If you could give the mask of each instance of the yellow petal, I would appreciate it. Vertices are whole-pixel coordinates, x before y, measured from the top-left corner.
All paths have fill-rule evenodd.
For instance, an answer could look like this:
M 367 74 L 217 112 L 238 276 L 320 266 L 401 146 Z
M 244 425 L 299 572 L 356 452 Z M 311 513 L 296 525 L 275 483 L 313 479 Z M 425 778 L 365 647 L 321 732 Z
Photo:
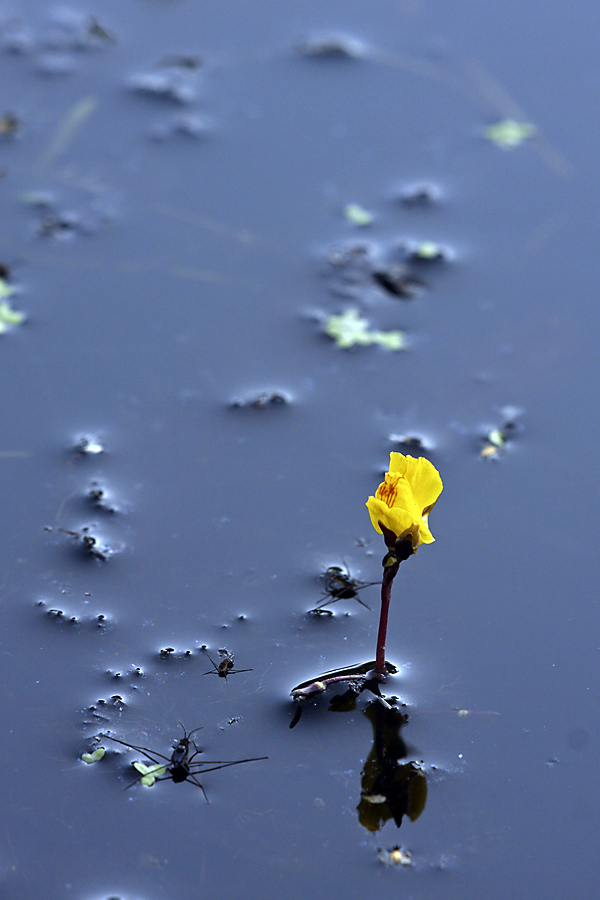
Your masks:
M 392 509 L 384 502 L 375 497 L 370 497 L 367 504 L 372 523 L 376 530 L 381 534 L 382 532 L 379 522 L 382 522 L 384 526 L 398 535 L 409 529 L 419 522 L 408 511 L 397 508 Z
M 420 507 L 421 513 L 427 508 L 431 509 L 442 492 L 443 486 L 439 473 L 430 461 L 423 457 L 415 458 L 392 451 L 390 455 L 390 473 L 398 473 L 404 475 L 410 484 L 416 504 Z
M 398 453 L 392 452 L 390 456 L 390 467 L 384 481 L 378 488 L 374 497 L 369 497 L 367 505 L 373 526 L 382 534 L 380 523 L 399 537 L 408 531 L 412 532 L 415 548 L 422 543 L 432 543 L 434 539 L 428 525 L 428 516 L 443 488 L 439 473 L 429 461 L 423 458 L 415 458 Z

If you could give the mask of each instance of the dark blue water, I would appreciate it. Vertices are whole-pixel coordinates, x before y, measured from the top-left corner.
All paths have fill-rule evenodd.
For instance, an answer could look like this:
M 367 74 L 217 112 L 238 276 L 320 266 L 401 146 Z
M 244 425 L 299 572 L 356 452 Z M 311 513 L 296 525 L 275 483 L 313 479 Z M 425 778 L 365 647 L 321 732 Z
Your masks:
M 0 881 L 6 898 L 106 898 L 363 896 L 383 892 L 410 898 L 589 896 L 597 871 L 598 635 L 595 538 L 597 415 L 597 177 L 596 173 L 597 11 L 545 5 L 400 2 L 180 3 L 128 2 L 66 8 L 30 2 L 0 8 L 1 117 L 16 116 L 16 132 L 0 135 L 0 260 L 26 322 L 0 336 L 4 557 L 1 580 L 3 682 L 1 748 L 4 816 L 0 836 Z M 418 763 L 428 782 L 424 812 L 372 833 L 358 821 L 362 769 L 374 743 L 363 694 L 354 711 L 328 712 L 328 696 L 308 705 L 292 731 L 291 687 L 327 669 L 373 659 L 378 617 L 377 588 L 332 605 L 333 617 L 307 614 L 322 598 L 322 568 L 347 565 L 357 579 L 376 581 L 384 548 L 364 506 L 388 463 L 392 433 L 426 437 L 446 487 L 429 521 L 437 541 L 403 564 L 394 587 L 387 655 L 401 669 L 385 689 L 403 702 L 405 762 Z M 194 785 L 165 783 L 123 791 L 135 775 L 114 751 L 92 766 L 78 759 L 101 729 L 169 756 L 181 721 L 209 759 L 270 758 L 203 776 L 209 805 Z M 372 346 L 343 352 L 321 333 L 323 319 L 354 306 L 378 329 L 405 329 L 412 350 L 397 354 Z M 447 261 L 409 265 L 426 287 L 410 301 L 376 288 L 368 266 L 397 260 L 421 240 L 447 247 Z M 535 124 L 538 136 L 507 152 L 481 137 L 486 126 L 508 117 Z M 360 241 L 369 261 L 350 286 L 330 260 Z M 506 405 L 521 409 L 506 444 L 484 459 L 485 435 L 507 423 Z M 223 679 L 204 674 L 225 647 L 246 672 Z M 333 34 L 352 56 L 300 53 L 298 47 Z M 440 195 L 429 205 L 403 205 L 401 193 L 425 182 Z M 377 854 L 398 845 L 413 854 L 411 866 L 384 866 Z M 356 228 L 342 212 L 352 202 L 374 213 L 372 226 Z M 97 537 L 104 562 L 59 528 Z M 72 449 L 84 435 L 100 441 L 105 452 L 85 455 Z M 287 400 L 255 409 L 252 399 L 266 391 Z

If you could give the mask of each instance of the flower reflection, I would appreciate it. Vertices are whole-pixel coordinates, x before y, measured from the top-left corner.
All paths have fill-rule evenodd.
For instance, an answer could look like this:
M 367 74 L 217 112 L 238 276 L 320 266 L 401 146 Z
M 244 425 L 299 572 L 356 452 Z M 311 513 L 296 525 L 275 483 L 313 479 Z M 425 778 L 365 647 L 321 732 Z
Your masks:
M 357 808 L 360 824 L 371 832 L 376 832 L 391 818 L 399 828 L 405 814 L 412 822 L 419 817 L 425 806 L 427 794 L 426 776 L 416 762 L 398 763 L 408 755 L 406 746 L 400 731 L 409 718 L 382 698 L 369 703 L 363 714 L 370 720 L 374 730 L 373 746 L 363 766 L 361 785 L 361 799 Z

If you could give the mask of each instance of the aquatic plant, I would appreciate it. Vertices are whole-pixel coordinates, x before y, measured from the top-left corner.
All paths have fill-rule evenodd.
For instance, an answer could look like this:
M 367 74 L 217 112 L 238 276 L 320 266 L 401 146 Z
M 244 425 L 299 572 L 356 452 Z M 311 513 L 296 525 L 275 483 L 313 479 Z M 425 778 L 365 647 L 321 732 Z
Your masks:
M 511 149 L 517 147 L 526 140 L 535 136 L 536 131 L 535 126 L 529 123 L 521 122 L 509 118 L 488 126 L 484 131 L 484 137 L 503 149 Z
M 389 469 L 374 496 L 369 497 L 366 504 L 374 527 L 384 538 L 388 553 L 383 557 L 382 601 L 377 642 L 375 673 L 380 678 L 385 677 L 385 648 L 392 583 L 398 571 L 400 563 L 416 552 L 420 545 L 435 541 L 429 528 L 428 517 L 443 488 L 440 476 L 433 464 L 423 457 L 415 458 L 391 451 Z
M 15 293 L 15 288 L 6 282 L 4 278 L 0 277 L 0 334 L 17 325 L 22 324 L 25 319 L 24 313 L 14 310 L 6 300 L 10 297 Z
M 407 343 L 404 333 L 400 331 L 391 331 L 369 330 L 368 321 L 362 317 L 356 309 L 348 309 L 343 314 L 330 316 L 325 323 L 325 333 L 334 340 L 341 349 L 348 349 L 357 345 L 362 346 L 378 344 L 387 349 L 394 351 L 407 349 Z
M 443 488 L 440 476 L 433 464 L 423 457 L 415 458 L 391 451 L 389 469 L 374 496 L 369 497 L 366 504 L 374 527 L 384 538 L 387 550 L 382 562 L 383 572 L 381 595 L 381 608 L 375 661 L 332 670 L 302 683 L 292 689 L 291 694 L 298 705 L 307 698 L 323 692 L 332 684 L 348 683 L 357 694 L 369 686 L 379 692 L 378 685 L 398 669 L 384 659 L 392 584 L 401 563 L 415 553 L 420 545 L 432 543 L 434 539 L 428 525 L 428 517 Z M 301 709 L 299 705 L 289 727 L 294 727 L 299 720 Z

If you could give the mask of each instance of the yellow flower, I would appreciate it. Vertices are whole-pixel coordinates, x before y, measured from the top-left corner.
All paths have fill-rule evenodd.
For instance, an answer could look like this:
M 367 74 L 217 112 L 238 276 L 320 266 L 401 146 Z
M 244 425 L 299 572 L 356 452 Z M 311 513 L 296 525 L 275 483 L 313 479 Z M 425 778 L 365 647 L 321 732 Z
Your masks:
M 390 465 L 384 481 L 378 488 L 374 497 L 369 497 L 367 505 L 373 526 L 380 533 L 384 534 L 384 530 L 393 534 L 395 541 L 391 543 L 389 534 L 385 534 L 387 546 L 392 550 L 396 539 L 411 537 L 414 551 L 423 543 L 432 543 L 434 539 L 428 525 L 428 516 L 443 488 L 440 476 L 435 467 L 425 458 L 414 458 L 393 451 L 390 455 Z

